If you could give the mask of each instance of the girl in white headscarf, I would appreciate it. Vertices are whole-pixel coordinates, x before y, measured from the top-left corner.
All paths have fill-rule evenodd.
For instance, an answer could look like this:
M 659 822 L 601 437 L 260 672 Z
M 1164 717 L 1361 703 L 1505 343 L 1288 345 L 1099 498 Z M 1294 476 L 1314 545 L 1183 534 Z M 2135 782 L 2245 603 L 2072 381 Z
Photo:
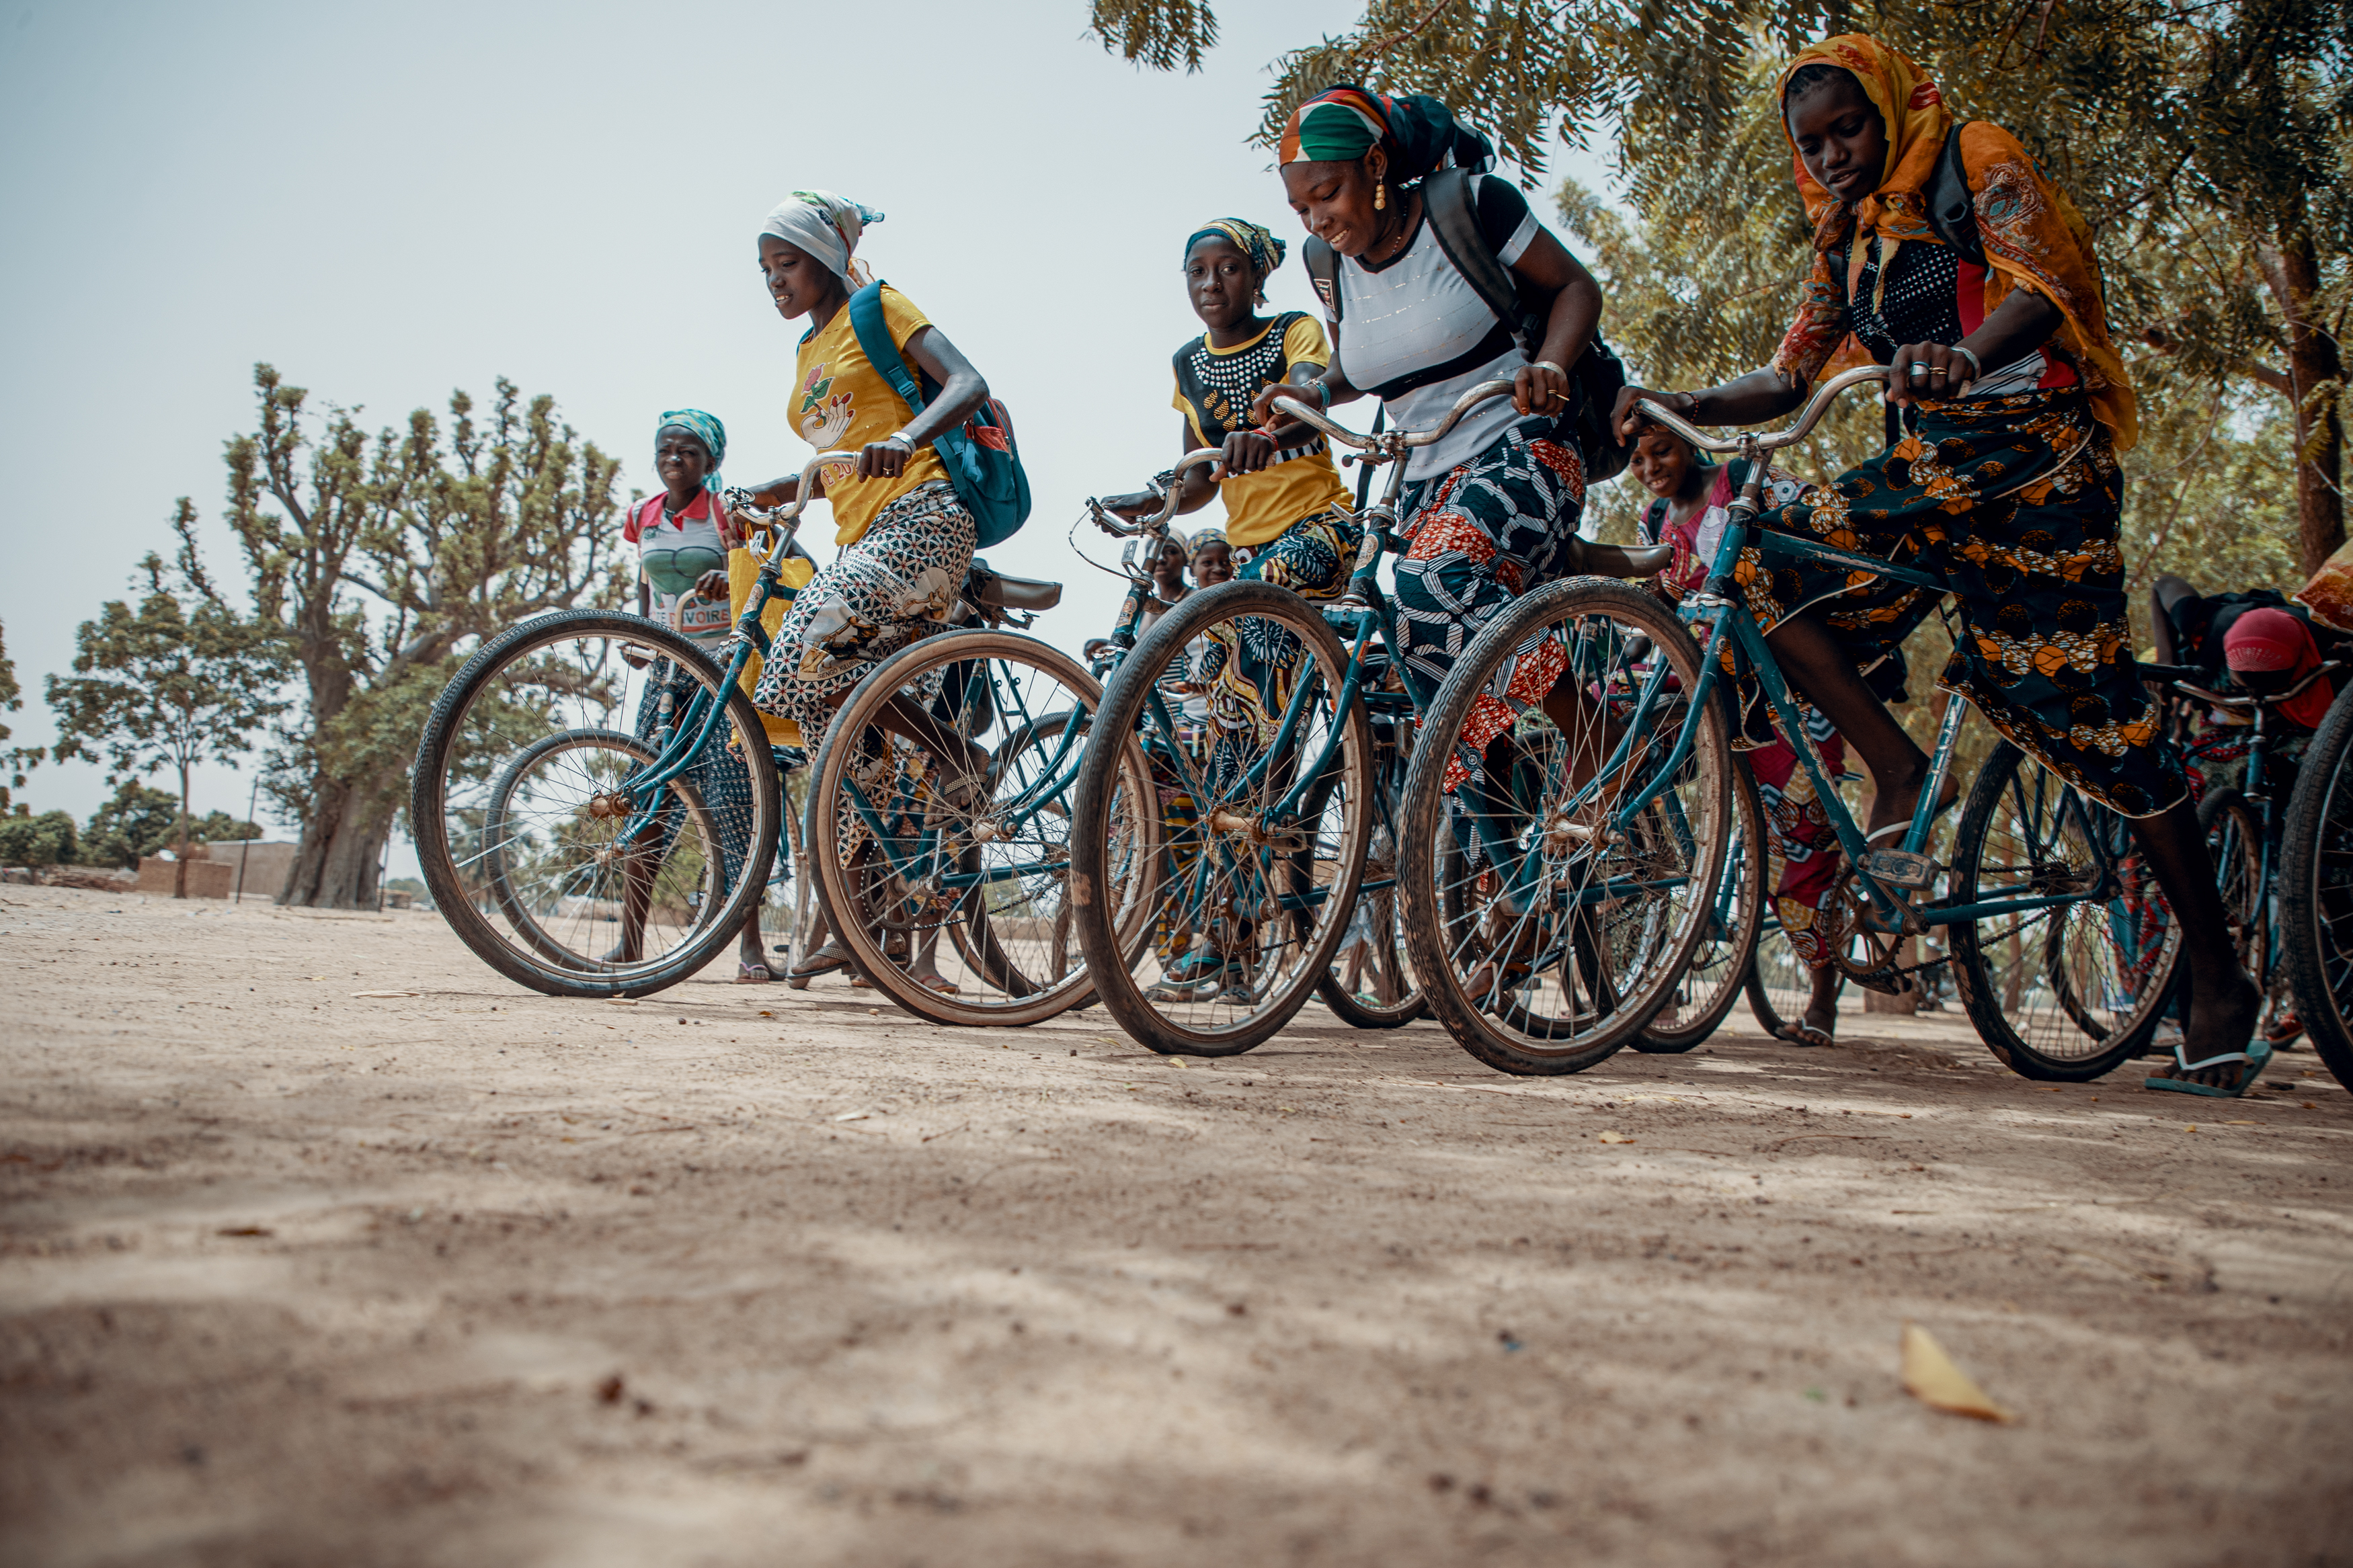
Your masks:
M 794 721 L 813 753 L 822 742 L 833 712 L 880 660 L 935 628 L 965 579 L 976 545 L 976 520 L 959 500 L 931 442 L 959 426 L 988 395 L 983 377 L 910 300 L 873 275 L 854 254 L 864 229 L 884 215 L 825 190 L 796 191 L 768 215 L 758 237 L 760 264 L 778 314 L 810 323 L 798 346 L 790 417 L 815 448 L 858 453 L 820 471 L 821 494 L 830 503 L 839 552 L 795 596 L 753 695 L 758 708 Z M 986 787 L 987 755 L 936 721 L 918 693 L 896 698 L 881 721 L 931 753 L 951 801 Z M 853 290 L 873 285 L 892 344 L 923 386 L 925 405 L 915 411 L 869 361 L 853 330 L 848 307 Z M 797 476 L 754 489 L 753 500 L 773 506 L 797 498 Z M 945 992 L 955 987 L 934 972 L 922 977 Z M 932 587 L 931 604 L 912 604 Z
M 828 191 L 796 191 L 768 215 L 758 237 L 760 262 L 775 307 L 786 320 L 810 320 L 798 348 L 790 417 L 813 447 L 859 453 L 821 471 L 822 494 L 831 506 L 840 553 L 797 595 L 754 697 L 761 709 L 795 721 L 811 750 L 820 743 L 832 712 L 876 662 L 933 628 L 936 622 L 902 607 L 928 567 L 960 587 L 976 545 L 976 521 L 956 496 L 931 441 L 960 425 L 988 395 L 983 377 L 910 300 L 887 284 L 876 285 L 884 322 L 907 367 L 925 384 L 926 405 L 913 411 L 866 358 L 846 310 L 852 291 L 872 282 L 871 270 L 853 255 L 865 227 L 884 216 Z M 795 498 L 797 479 L 786 478 L 754 491 L 754 500 L 768 506 Z

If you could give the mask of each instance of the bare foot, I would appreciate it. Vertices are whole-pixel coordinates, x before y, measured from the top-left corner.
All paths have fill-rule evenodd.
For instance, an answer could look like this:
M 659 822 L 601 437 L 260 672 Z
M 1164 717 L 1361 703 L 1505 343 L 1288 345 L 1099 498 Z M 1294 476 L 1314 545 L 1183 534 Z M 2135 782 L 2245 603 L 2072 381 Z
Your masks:
M 1928 772 L 1925 759 L 1916 773 L 1905 781 L 1875 790 L 1865 829 L 1867 836 L 1891 825 L 1909 823 L 1914 814 Z M 1939 793 L 1938 810 L 1950 806 L 1960 795 L 1959 781 L 1948 773 Z

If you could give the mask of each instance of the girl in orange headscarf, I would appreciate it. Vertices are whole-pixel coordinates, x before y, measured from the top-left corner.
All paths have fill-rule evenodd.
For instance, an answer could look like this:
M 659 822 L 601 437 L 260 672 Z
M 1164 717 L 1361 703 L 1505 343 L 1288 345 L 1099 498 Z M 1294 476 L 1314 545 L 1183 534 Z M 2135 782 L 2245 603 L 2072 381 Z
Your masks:
M 2236 1096 L 2258 1078 L 2268 1049 L 2251 1037 L 2262 997 L 2239 967 L 2179 757 L 2165 739 L 2130 651 L 2117 538 L 2123 488 L 2116 455 L 2137 437 L 2135 401 L 2107 331 L 2089 232 L 2073 206 L 2006 131 L 1979 121 L 1959 125 L 1915 62 L 1871 37 L 1851 34 L 1810 46 L 1782 76 L 1781 101 L 1799 194 L 1814 224 L 1813 262 L 1796 319 L 1770 366 L 1699 393 L 1625 389 L 1617 414 L 1624 435 L 1637 433 L 1636 398 L 1656 398 L 1698 424 L 1752 424 L 1790 411 L 1848 339 L 1892 371 L 1886 397 L 1901 410 L 1902 434 L 1881 457 L 1758 518 L 1759 527 L 1945 572 L 1958 600 L 1964 632 L 1941 680 L 2054 773 L 2131 819 L 2181 927 L 2193 994 L 2184 1054 L 2149 1086 Z M 1913 815 L 1928 762 L 1855 671 L 1901 643 L 1935 606 L 1931 593 L 1823 565 L 1767 564 L 1752 546 L 1734 573 L 1784 672 L 1861 756 L 1875 781 L 1869 837 L 1890 839 Z

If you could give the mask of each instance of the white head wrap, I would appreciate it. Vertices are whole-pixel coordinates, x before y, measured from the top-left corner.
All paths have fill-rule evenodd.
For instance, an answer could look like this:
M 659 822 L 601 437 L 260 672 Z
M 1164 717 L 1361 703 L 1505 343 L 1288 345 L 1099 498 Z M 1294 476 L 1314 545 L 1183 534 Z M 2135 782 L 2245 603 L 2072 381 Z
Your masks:
M 886 215 L 825 190 L 797 190 L 769 213 L 760 232 L 784 240 L 822 262 L 852 287 L 861 286 L 873 279 L 871 268 L 852 257 L 865 225 L 881 222 Z

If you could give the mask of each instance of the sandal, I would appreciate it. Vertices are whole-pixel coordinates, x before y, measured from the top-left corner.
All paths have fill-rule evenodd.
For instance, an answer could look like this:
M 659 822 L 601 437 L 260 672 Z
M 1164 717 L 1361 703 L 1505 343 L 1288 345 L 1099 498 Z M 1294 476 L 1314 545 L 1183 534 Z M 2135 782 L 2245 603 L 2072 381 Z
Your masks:
M 2253 1087 L 2274 1054 L 2271 1043 L 2259 1037 L 2251 1040 L 2244 1050 L 2221 1053 L 2196 1063 L 2188 1062 L 2182 1044 L 2177 1043 L 2171 1047 L 2177 1069 L 2183 1077 L 2149 1076 L 2143 1081 L 2146 1089 L 2175 1091 L 2212 1098 L 2240 1099 Z M 2246 1069 L 2233 1089 L 2187 1081 L 2186 1074 L 2236 1062 L 2245 1064 Z
M 771 983 L 774 977 L 767 966 L 763 963 L 740 961 L 735 983 L 741 984 Z
M 787 971 L 787 982 L 793 989 L 806 990 L 814 978 L 849 967 L 849 960 L 846 951 L 828 942 L 808 952 Z
M 927 989 L 943 995 L 960 995 L 960 988 L 954 983 L 935 973 L 913 976 L 917 983 Z
M 1145 992 L 1146 1000 L 1155 1002 L 1193 1002 L 1211 1000 L 1222 984 L 1227 971 L 1216 955 L 1207 952 L 1187 954 L 1166 971 L 1163 978 Z
M 1826 1030 L 1799 1019 L 1783 1023 L 1775 1032 L 1776 1037 L 1797 1046 L 1811 1047 L 1829 1047 L 1835 1045 L 1834 1037 Z

